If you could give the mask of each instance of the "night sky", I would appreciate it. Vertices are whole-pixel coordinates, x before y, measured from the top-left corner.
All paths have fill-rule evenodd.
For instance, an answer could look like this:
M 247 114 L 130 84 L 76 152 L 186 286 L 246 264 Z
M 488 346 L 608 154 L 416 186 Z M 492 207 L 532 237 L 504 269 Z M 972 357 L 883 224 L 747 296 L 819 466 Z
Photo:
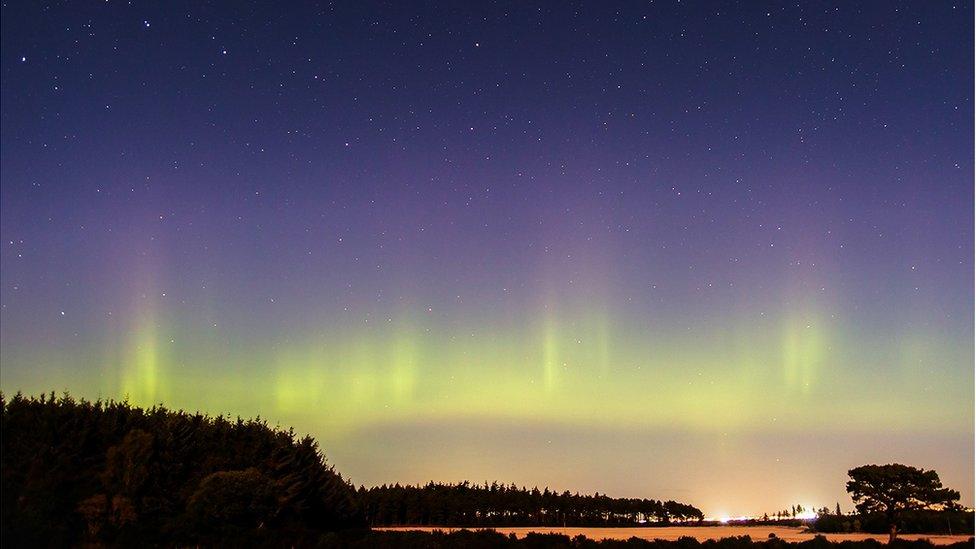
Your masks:
M 974 360 L 973 287 L 973 6 L 970 2 L 744 3 L 371 3 L 23 2 L 2 4 L 2 260 L 0 289 L 3 392 L 51 391 L 267 419 L 317 437 L 332 464 L 355 483 L 498 480 L 533 486 L 686 501 L 711 514 L 773 512 L 794 504 L 852 507 L 843 489 L 847 469 L 864 463 L 897 461 L 935 469 L 973 505 Z

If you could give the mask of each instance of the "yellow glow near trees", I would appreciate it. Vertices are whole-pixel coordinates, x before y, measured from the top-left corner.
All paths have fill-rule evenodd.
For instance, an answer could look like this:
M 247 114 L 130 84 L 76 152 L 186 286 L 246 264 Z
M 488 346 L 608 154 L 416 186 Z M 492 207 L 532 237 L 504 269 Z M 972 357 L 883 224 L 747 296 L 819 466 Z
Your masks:
M 168 357 L 164 355 L 159 339 L 156 313 L 150 306 L 142 313 L 130 343 L 130 348 L 123 356 L 126 362 L 120 373 L 120 386 L 123 398 L 128 398 L 134 405 L 149 406 L 165 401 L 169 395 L 166 390 L 167 376 L 164 370 L 167 366 Z

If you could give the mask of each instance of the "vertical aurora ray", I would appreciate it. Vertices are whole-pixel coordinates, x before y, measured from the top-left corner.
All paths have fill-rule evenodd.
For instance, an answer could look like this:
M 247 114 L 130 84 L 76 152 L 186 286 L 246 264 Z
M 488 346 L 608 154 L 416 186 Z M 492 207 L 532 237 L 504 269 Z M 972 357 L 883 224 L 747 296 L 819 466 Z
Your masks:
M 421 359 L 420 351 L 423 347 L 419 334 L 410 330 L 398 330 L 395 336 L 387 362 L 390 366 L 386 377 L 389 383 L 394 402 L 401 406 L 408 403 L 413 398 L 418 374 L 417 370 Z
M 797 390 L 803 393 L 808 393 L 816 378 L 817 372 L 826 358 L 826 349 L 828 345 L 822 321 L 813 314 L 802 316 L 792 316 L 787 319 L 783 328 L 782 353 L 782 360 L 785 385 L 792 390 Z
M 560 340 L 560 335 L 555 320 L 552 316 L 552 313 L 547 313 L 543 322 L 542 335 L 541 334 L 542 346 L 543 386 L 547 392 L 552 392 L 557 388 L 558 378 L 561 369 Z
M 272 387 L 276 413 L 291 414 L 319 410 L 330 401 L 335 402 L 333 395 L 341 394 L 338 387 L 334 387 L 334 377 L 330 379 L 328 367 L 330 363 L 327 352 L 320 346 L 312 345 L 301 350 L 290 349 L 277 355 L 273 366 L 274 376 Z
M 122 366 L 120 378 L 120 384 L 122 395 L 134 404 L 148 406 L 166 400 L 163 384 L 164 373 L 160 371 L 166 357 L 161 357 L 157 331 L 154 318 L 149 316 L 141 319 L 134 332 L 130 349 L 126 355 L 126 365 Z
M 167 314 L 162 308 L 161 301 L 166 294 L 160 289 L 157 281 L 164 275 L 160 258 L 161 252 L 157 250 L 153 257 L 145 257 L 130 267 L 132 287 L 126 288 L 130 295 L 128 315 L 131 320 L 120 325 L 125 331 L 121 341 L 123 347 L 112 354 L 118 359 L 114 366 L 118 373 L 119 392 L 135 405 L 148 406 L 172 401 L 171 385 L 173 381 L 171 372 L 174 358 L 169 347 L 164 344 L 162 330 L 163 316 Z
M 596 353 L 596 361 L 598 365 L 601 376 L 605 376 L 610 375 L 612 339 L 612 332 L 611 321 L 608 314 L 601 312 L 595 319 L 592 331 Z

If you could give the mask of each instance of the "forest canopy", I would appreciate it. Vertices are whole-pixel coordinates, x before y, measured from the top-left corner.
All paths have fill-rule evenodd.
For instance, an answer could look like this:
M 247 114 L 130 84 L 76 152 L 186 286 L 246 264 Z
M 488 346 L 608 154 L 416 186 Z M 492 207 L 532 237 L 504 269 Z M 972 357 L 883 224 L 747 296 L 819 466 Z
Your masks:
M 73 545 L 84 542 L 183 544 L 236 539 L 257 543 L 274 533 L 275 539 L 312 540 L 329 531 L 365 526 L 354 488 L 327 464 L 313 439 L 270 427 L 264 420 L 236 420 L 169 410 L 160 406 L 145 410 L 124 402 L 76 400 L 68 396 L 57 397 L 53 394 L 36 398 L 17 395 L 2 402 L 2 538 L 13 545 Z

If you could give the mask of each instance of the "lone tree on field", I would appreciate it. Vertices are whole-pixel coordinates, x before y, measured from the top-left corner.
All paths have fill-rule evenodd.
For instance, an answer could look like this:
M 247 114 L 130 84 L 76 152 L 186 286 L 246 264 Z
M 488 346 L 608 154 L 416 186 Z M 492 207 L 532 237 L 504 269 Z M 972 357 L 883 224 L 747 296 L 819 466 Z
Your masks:
M 878 512 L 885 515 L 889 528 L 889 543 L 895 539 L 898 531 L 898 524 L 902 513 L 908 511 L 955 506 L 954 502 L 960 498 L 960 492 L 943 487 L 938 475 L 934 470 L 925 470 L 901 464 L 889 464 L 885 465 L 865 465 L 849 470 L 850 479 L 846 487 L 852 498 L 858 511 L 865 514 Z

